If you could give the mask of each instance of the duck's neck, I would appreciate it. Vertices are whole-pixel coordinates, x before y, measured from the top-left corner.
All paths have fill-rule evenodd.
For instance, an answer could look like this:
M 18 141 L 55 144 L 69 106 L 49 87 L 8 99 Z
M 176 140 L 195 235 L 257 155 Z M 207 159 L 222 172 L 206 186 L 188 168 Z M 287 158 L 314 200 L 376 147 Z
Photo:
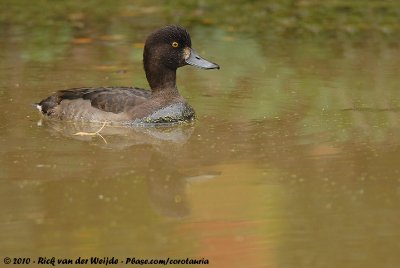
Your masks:
M 145 69 L 146 76 L 149 83 L 151 89 L 153 93 L 161 92 L 165 91 L 174 92 L 178 92 L 176 84 L 176 70 L 169 69 L 158 64 L 154 63 L 149 66 L 146 66 Z

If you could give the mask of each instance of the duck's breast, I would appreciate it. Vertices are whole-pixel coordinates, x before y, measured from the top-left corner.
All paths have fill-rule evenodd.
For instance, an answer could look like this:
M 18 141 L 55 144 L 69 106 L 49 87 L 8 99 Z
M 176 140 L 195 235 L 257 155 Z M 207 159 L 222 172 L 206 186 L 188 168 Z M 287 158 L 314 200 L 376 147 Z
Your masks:
M 140 119 L 133 120 L 132 122 L 133 124 L 138 123 L 174 123 L 192 121 L 195 117 L 195 112 L 193 108 L 189 104 L 185 102 L 177 102 L 161 108 Z

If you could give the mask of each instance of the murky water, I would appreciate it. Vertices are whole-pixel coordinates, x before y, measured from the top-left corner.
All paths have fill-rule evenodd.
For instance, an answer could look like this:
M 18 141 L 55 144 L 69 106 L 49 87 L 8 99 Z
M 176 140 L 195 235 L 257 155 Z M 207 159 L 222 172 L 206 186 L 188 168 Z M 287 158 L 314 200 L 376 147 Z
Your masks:
M 105 30 L 101 27 L 84 38 L 69 34 L 44 36 L 33 32 L 3 31 L 0 36 L 0 186 L 0 208 L 0 257 L 75 257 L 105 256 L 147 258 L 208 258 L 212 267 L 398 267 L 400 260 L 400 96 L 399 87 L 400 51 L 398 46 L 379 42 L 349 43 L 328 41 L 269 40 L 264 37 L 231 32 L 212 26 L 190 26 L 194 49 L 222 66 L 220 71 L 204 71 L 188 67 L 178 70 L 178 87 L 197 112 L 198 120 L 192 125 L 156 128 L 120 128 L 107 126 L 96 136 L 73 136 L 78 131 L 94 131 L 100 127 L 43 120 L 30 105 L 58 89 L 83 86 L 132 85 L 147 87 L 141 63 L 141 44 L 154 23 L 126 26 L 119 32 L 121 21 Z

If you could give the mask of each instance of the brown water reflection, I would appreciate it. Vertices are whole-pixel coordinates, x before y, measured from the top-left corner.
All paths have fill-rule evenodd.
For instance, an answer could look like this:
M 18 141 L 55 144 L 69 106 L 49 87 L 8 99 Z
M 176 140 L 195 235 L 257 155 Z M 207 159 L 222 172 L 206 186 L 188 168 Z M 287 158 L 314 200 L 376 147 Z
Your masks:
M 128 144 L 137 134 L 122 134 L 114 143 L 118 145 L 113 149 L 113 135 L 103 134 L 108 144 L 97 138 L 89 142 L 51 134 L 43 141 L 36 139 L 38 143 L 58 142 L 44 149 L 24 153 L 8 152 L 8 162 L 2 161 L 7 175 L 3 179 L 3 212 L 2 221 L 4 249 L 7 254 L 32 256 L 43 254 L 70 256 L 109 254 L 119 256 L 135 255 L 143 257 L 162 256 L 208 256 L 216 267 L 242 267 L 249 263 L 258 266 L 273 267 L 316 264 L 324 267 L 345 262 L 355 267 L 369 264 L 371 256 L 380 262 L 397 262 L 399 173 L 396 157 L 399 149 L 368 143 L 347 143 L 339 146 L 316 138 L 313 143 L 304 143 L 282 120 L 238 125 L 203 120 L 196 123 L 188 141 L 183 144 L 163 143 L 158 140 L 141 144 Z M 46 136 L 48 129 L 39 128 L 40 134 Z M 394 250 L 377 250 L 388 246 Z
M 2 34 L 11 38 L 0 41 L 0 99 L 3 111 L 0 115 L 0 204 L 3 213 L 0 217 L 1 257 L 35 257 L 40 256 L 75 257 L 106 256 L 147 258 L 160 257 L 182 258 L 191 257 L 208 258 L 212 267 L 397 267 L 399 261 L 400 213 L 400 147 L 398 58 L 400 53 L 396 46 L 378 43 L 349 43 L 274 41 L 231 33 L 212 27 L 192 27 L 193 43 L 204 56 L 214 55 L 222 67 L 221 71 L 213 73 L 186 68 L 179 71 L 179 87 L 200 116 L 194 124 L 162 128 L 126 128 L 106 127 L 101 133 L 107 143 L 100 137 L 80 137 L 72 134 L 100 127 L 40 120 L 40 116 L 29 105 L 56 89 L 79 86 L 130 85 L 146 86 L 140 61 L 142 33 L 81 44 L 60 41 L 62 46 L 55 44 L 58 52 L 42 61 L 22 46 L 21 37 L 15 33 Z

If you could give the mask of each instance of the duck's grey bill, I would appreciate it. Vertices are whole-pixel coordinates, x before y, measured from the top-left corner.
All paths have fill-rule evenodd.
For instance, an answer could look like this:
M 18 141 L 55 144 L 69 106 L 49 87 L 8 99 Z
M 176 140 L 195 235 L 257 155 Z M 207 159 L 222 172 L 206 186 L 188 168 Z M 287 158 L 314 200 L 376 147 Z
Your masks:
M 200 68 L 205 69 L 220 69 L 219 65 L 211 62 L 205 59 L 200 56 L 192 49 L 190 49 L 190 56 L 185 60 L 187 64 Z

